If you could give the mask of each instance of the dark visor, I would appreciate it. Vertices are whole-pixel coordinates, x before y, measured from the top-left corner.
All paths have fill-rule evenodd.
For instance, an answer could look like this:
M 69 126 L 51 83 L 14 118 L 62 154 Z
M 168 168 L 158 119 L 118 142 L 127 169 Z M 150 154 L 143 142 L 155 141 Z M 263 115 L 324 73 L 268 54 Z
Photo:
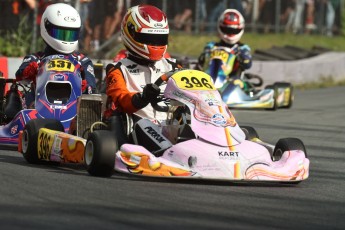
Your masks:
M 164 46 L 168 44 L 168 34 L 157 34 L 139 33 L 135 32 L 134 35 L 134 40 L 140 43 L 148 45 L 159 46 Z
M 73 42 L 78 40 L 79 38 L 79 33 L 80 29 L 78 28 L 68 28 L 56 26 L 52 24 L 48 21 L 45 22 L 45 27 L 49 35 L 55 39 L 67 42 Z
M 228 27 L 220 26 L 220 30 L 225 34 L 238 34 L 243 30 L 241 29 L 236 29 Z

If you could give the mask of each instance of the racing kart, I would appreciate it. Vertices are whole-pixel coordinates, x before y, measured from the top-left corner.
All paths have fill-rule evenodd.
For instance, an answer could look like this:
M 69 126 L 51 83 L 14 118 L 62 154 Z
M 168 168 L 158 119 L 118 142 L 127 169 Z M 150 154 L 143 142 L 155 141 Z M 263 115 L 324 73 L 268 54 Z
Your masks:
M 284 82 L 277 82 L 271 85 L 267 85 L 264 89 L 261 88 L 263 84 L 263 79 L 257 75 L 244 72 L 240 67 L 235 77 L 229 77 L 229 74 L 232 72 L 237 55 L 237 45 L 232 48 L 216 46 L 212 48 L 207 64 L 204 68 L 206 73 L 210 74 L 215 83 L 215 85 L 220 92 L 223 100 L 230 108 L 243 108 L 250 109 L 248 108 L 275 110 L 278 108 L 289 108 L 292 106 L 294 98 L 293 87 L 290 83 Z
M 274 146 L 260 140 L 258 135 L 253 127 L 240 127 L 228 107 L 222 100 L 219 92 L 212 82 L 211 76 L 203 72 L 195 70 L 182 70 L 162 76 L 154 83 L 159 86 L 166 82 L 164 93 L 165 102 L 151 105 L 158 111 L 166 111 L 168 120 L 160 127 L 145 119 L 141 119 L 131 128 L 131 119 L 125 119 L 124 134 L 129 137 L 128 142 L 123 144 L 119 139 L 119 132 L 114 132 L 110 130 L 96 130 L 89 135 L 86 143 L 84 155 L 87 171 L 94 176 L 110 176 L 115 172 L 144 176 L 160 177 L 238 181 L 269 181 L 293 183 L 298 183 L 308 178 L 309 172 L 309 162 L 303 142 L 296 138 L 282 138 Z
M 95 94 L 82 94 L 81 86 L 82 76 L 79 62 L 70 56 L 58 55 L 53 55 L 45 58 L 40 62 L 38 73 L 36 80 L 35 97 L 35 108 L 26 108 L 22 109 L 16 114 L 11 122 L 1 128 L 2 136 L 12 134 L 13 143 L 29 163 L 38 163 L 42 161 L 73 162 L 83 162 L 83 151 L 85 143 L 85 138 L 90 129 L 91 125 L 96 121 L 100 121 L 102 113 L 102 100 L 101 95 Z M 12 133 L 7 130 L 13 130 L 16 126 L 16 132 Z M 65 151 L 59 150 L 62 145 Z

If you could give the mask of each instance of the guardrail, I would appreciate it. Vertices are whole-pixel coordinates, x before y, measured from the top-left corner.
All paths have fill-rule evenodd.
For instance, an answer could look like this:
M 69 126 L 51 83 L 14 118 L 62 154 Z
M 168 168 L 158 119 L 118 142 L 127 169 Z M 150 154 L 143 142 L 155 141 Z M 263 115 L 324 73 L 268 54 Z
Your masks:
M 254 60 L 252 68 L 246 72 L 261 75 L 264 80 L 264 84 L 271 84 L 277 81 L 285 81 L 290 82 L 293 84 L 299 84 L 323 81 L 328 78 L 331 78 L 335 81 L 345 80 L 345 52 L 332 52 L 324 52 L 318 55 L 297 60 L 272 60 L 266 61 L 258 60 Z M 0 71 L 4 73 L 4 77 L 9 78 L 14 78 L 16 72 L 22 62 L 22 58 L 0 57 Z M 98 65 L 97 76 L 100 78 L 104 78 L 106 65 L 112 62 L 112 60 L 93 60 L 94 64 L 98 62 L 104 65 Z M 192 59 L 187 61 L 193 61 Z

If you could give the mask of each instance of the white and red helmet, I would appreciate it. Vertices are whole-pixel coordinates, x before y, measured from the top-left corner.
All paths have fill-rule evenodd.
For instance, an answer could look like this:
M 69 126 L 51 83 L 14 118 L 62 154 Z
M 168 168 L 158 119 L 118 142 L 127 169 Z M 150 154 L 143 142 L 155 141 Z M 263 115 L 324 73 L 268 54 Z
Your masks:
M 45 10 L 42 16 L 40 25 L 41 35 L 45 42 L 50 46 L 57 51 L 65 54 L 69 54 L 78 48 L 78 44 L 79 34 L 81 26 L 81 21 L 80 16 L 76 9 L 69 5 L 64 3 L 57 3 L 48 6 Z
M 234 44 L 238 42 L 241 38 L 244 32 L 245 25 L 245 21 L 244 18 L 240 12 L 235 9 L 226 9 L 219 18 L 217 27 L 220 38 L 225 42 L 229 44 Z
M 133 52 L 143 58 L 153 61 L 157 61 L 162 59 L 167 49 L 169 30 L 168 21 L 166 16 L 161 10 L 154 6 L 148 5 L 140 5 L 129 8 L 121 23 L 121 34 L 124 44 L 130 52 Z

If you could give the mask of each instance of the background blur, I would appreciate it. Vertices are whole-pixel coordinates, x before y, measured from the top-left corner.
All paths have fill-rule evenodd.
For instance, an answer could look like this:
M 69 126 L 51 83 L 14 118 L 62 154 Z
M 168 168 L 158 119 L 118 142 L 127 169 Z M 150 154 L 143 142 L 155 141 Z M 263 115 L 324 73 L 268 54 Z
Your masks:
M 344 11 L 344 0 L 169 0 L 63 0 L 0 0 L 0 53 L 4 56 L 22 56 L 43 49 L 44 45 L 39 34 L 39 27 L 41 16 L 47 6 L 52 3 L 63 2 L 70 4 L 78 10 L 82 19 L 82 33 L 80 39 L 80 50 L 92 57 L 99 58 L 109 58 L 122 46 L 119 34 L 120 23 L 125 12 L 128 7 L 142 3 L 152 4 L 162 9 L 167 14 L 172 35 L 179 34 L 189 35 L 195 39 L 195 35 L 210 36 L 216 37 L 216 20 L 225 8 L 236 8 L 244 15 L 246 22 L 246 34 L 274 35 L 299 36 L 307 35 L 320 36 L 327 38 L 343 37 L 342 31 Z M 171 53 L 175 51 L 169 47 Z M 179 46 L 175 44 L 171 47 Z

